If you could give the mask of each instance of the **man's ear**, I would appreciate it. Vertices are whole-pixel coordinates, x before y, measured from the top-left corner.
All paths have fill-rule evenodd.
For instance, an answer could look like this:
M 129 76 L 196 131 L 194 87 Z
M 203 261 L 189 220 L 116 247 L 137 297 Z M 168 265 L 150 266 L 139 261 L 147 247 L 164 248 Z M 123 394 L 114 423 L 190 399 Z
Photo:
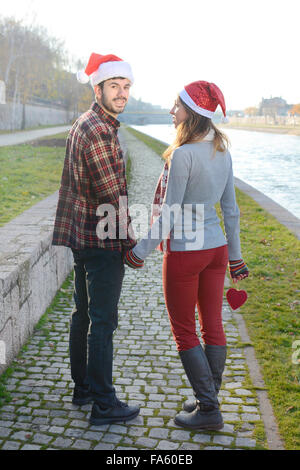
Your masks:
M 96 99 L 96 100 L 100 102 L 102 97 L 102 90 L 100 86 L 96 85 L 95 87 L 94 85 L 94 91 Z

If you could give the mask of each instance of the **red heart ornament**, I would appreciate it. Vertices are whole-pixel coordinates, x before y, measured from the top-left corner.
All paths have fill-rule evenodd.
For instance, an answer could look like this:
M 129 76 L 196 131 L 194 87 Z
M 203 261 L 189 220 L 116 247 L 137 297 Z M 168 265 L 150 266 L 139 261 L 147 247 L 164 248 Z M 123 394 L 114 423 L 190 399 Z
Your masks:
M 226 296 L 227 300 L 230 306 L 233 310 L 235 310 L 242 306 L 246 301 L 248 296 L 246 291 L 244 290 L 237 290 L 233 288 L 231 288 L 227 291 Z

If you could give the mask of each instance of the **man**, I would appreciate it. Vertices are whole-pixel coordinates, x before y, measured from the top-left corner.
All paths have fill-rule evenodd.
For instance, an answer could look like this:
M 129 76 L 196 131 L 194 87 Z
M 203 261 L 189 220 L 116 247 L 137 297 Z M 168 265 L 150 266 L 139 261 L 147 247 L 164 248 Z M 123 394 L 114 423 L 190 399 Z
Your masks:
M 112 382 L 113 356 L 113 333 L 118 323 L 118 305 L 124 273 L 123 254 L 137 243 L 128 232 L 130 221 L 127 205 L 120 205 L 120 199 L 126 200 L 127 194 L 124 163 L 117 133 L 120 124 L 117 117 L 124 109 L 129 97 L 130 87 L 133 81 L 130 65 L 112 54 L 104 56 L 92 53 L 84 73 L 77 73 L 78 80 L 82 83 L 90 81 L 95 93 L 95 101 L 89 110 L 78 118 L 72 127 L 67 139 L 65 160 L 61 183 L 52 244 L 71 247 L 74 258 L 74 297 L 75 305 L 71 316 L 70 333 L 70 351 L 71 373 L 74 383 L 73 404 L 81 405 L 94 401 L 89 423 L 99 425 L 132 419 L 138 415 L 139 407 L 126 405 L 117 399 Z M 112 207 L 115 218 L 115 226 L 104 233 L 98 227 L 112 221 L 105 218 L 106 212 L 100 207 Z

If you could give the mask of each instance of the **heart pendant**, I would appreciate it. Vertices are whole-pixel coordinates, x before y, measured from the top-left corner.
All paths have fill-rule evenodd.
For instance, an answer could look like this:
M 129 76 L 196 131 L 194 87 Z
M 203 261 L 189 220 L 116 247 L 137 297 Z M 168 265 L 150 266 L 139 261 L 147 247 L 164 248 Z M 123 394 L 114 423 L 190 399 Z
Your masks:
M 247 292 L 244 290 L 237 290 L 233 288 L 231 288 L 227 291 L 226 296 L 227 300 L 230 306 L 233 310 L 235 310 L 242 306 L 246 301 L 248 296 L 247 297 Z

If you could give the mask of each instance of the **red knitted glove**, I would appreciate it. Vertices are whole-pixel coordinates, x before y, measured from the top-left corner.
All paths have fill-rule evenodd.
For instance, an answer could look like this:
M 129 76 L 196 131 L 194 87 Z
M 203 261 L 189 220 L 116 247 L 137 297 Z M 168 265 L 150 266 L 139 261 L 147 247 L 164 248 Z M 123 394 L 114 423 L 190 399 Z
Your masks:
M 231 278 L 234 280 L 241 280 L 248 277 L 249 273 L 247 266 L 241 258 L 240 260 L 230 261 L 229 262 L 229 266 Z
M 125 253 L 124 259 L 124 263 L 130 267 L 134 269 L 139 269 L 143 267 L 144 265 L 144 260 L 142 260 L 135 255 L 131 249 Z

